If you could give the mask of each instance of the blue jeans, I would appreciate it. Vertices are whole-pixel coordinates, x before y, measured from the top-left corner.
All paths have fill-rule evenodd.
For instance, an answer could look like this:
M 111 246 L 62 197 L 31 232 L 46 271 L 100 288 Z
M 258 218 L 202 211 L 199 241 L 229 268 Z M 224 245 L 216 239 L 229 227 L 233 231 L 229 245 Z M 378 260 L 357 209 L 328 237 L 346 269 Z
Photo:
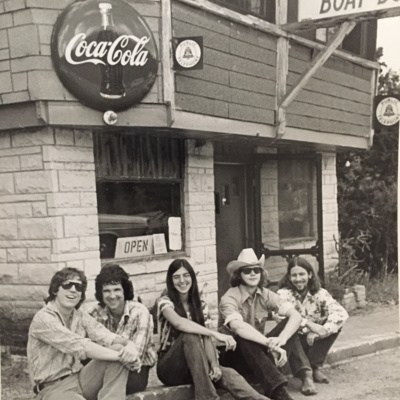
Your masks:
M 184 333 L 180 333 L 168 351 L 159 357 L 157 368 L 157 375 L 161 382 L 168 386 L 174 386 L 184 384 L 194 384 L 195 396 L 196 400 L 218 400 L 219 397 L 216 391 L 216 387 L 226 390 L 236 399 L 245 400 L 267 400 L 267 398 L 259 393 L 252 387 L 248 384 L 246 380 L 234 370 L 230 368 L 221 367 L 222 375 L 221 379 L 214 385 L 209 376 L 210 369 L 202 341 L 199 335 Z

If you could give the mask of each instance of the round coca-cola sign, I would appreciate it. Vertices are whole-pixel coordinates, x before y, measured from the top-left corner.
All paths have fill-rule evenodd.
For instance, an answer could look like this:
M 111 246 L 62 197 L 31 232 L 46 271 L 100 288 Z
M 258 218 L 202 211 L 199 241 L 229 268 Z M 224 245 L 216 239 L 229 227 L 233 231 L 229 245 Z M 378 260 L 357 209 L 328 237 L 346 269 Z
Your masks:
M 76 98 L 89 107 L 101 110 L 122 110 L 141 101 L 151 88 L 156 78 L 158 67 L 158 56 L 157 47 L 152 33 L 148 25 L 132 6 L 121 0 L 88 0 L 74 2 L 64 10 L 57 20 L 53 30 L 51 43 L 52 57 L 53 63 L 58 76 L 62 83 Z

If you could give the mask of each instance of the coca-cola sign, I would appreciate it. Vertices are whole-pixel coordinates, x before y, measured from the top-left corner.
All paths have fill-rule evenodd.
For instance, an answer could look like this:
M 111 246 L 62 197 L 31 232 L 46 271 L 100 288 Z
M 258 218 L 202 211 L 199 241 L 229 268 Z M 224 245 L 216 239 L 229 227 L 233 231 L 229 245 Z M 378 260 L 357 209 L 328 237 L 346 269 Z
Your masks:
M 119 111 L 140 102 L 152 87 L 156 78 L 158 67 L 158 54 L 156 44 L 152 32 L 142 17 L 126 2 L 119 0 L 89 0 L 76 2 L 67 7 L 59 17 L 54 27 L 51 42 L 53 64 L 62 83 L 76 98 L 89 107 L 104 111 L 109 110 Z

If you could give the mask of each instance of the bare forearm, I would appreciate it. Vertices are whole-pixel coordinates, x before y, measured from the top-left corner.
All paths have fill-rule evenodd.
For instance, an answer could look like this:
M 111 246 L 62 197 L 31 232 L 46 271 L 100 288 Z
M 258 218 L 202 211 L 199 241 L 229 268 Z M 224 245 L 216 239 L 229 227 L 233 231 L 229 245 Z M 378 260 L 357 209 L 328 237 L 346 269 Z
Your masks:
M 235 334 L 239 336 L 244 339 L 258 343 L 264 346 L 268 346 L 268 340 L 263 334 L 258 331 L 252 326 L 249 324 L 242 322 L 238 324 L 234 324 L 231 327 Z
M 286 342 L 297 332 L 300 326 L 302 319 L 302 318 L 299 313 L 296 312 L 291 315 L 290 315 L 286 324 L 284 328 L 280 334 L 278 336 L 284 340 Z
M 176 329 L 182 332 L 195 334 L 199 334 L 199 335 L 212 337 L 213 335 L 213 331 L 197 323 L 185 318 L 181 318 L 179 322 L 174 326 Z
M 96 360 L 109 361 L 119 361 L 119 359 L 118 352 L 110 348 L 107 348 L 90 341 L 86 344 L 85 351 L 88 358 Z
M 209 362 L 212 367 L 217 366 L 219 365 L 216 351 L 215 347 L 211 339 L 212 338 L 206 337 L 204 339 L 204 343 L 205 351 L 207 358 Z
M 112 345 L 119 345 L 126 346 L 128 343 L 128 339 L 124 338 L 120 336 L 118 336 L 113 340 Z

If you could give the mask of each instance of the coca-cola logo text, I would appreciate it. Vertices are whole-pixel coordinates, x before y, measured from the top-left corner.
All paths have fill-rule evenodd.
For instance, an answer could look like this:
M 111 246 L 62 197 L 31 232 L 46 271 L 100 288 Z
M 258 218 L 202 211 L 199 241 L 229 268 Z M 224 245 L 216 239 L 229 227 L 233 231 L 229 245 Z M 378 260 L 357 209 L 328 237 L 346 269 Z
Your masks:
M 141 102 L 154 102 L 158 87 L 146 98 L 157 79 L 160 66 L 160 60 L 157 47 L 160 37 L 156 40 L 150 27 L 146 21 L 147 17 L 142 17 L 132 5 L 122 0 L 87 0 L 71 2 L 58 17 L 53 29 L 51 40 L 51 50 L 54 69 L 63 85 L 78 101 L 87 106 L 100 111 L 120 111 L 125 110 Z M 161 18 L 161 14 L 156 14 L 153 18 Z M 65 97 L 63 101 L 75 101 Z M 138 7 L 144 6 L 139 2 Z
M 112 42 L 100 41 L 101 42 L 92 41 L 88 43 L 86 40 L 86 34 L 81 33 L 74 36 L 69 42 L 66 48 L 65 57 L 68 63 L 75 65 L 90 63 L 97 65 L 100 64 L 107 65 L 105 64 L 114 65 L 120 64 L 124 66 L 128 65 L 133 66 L 144 66 L 148 60 L 148 51 L 142 49 L 149 42 L 150 38 L 145 36 L 138 38 L 133 35 L 122 35 Z M 130 39 L 136 42 L 134 48 L 123 51 L 130 43 Z M 75 59 L 85 56 L 87 59 L 79 61 Z

